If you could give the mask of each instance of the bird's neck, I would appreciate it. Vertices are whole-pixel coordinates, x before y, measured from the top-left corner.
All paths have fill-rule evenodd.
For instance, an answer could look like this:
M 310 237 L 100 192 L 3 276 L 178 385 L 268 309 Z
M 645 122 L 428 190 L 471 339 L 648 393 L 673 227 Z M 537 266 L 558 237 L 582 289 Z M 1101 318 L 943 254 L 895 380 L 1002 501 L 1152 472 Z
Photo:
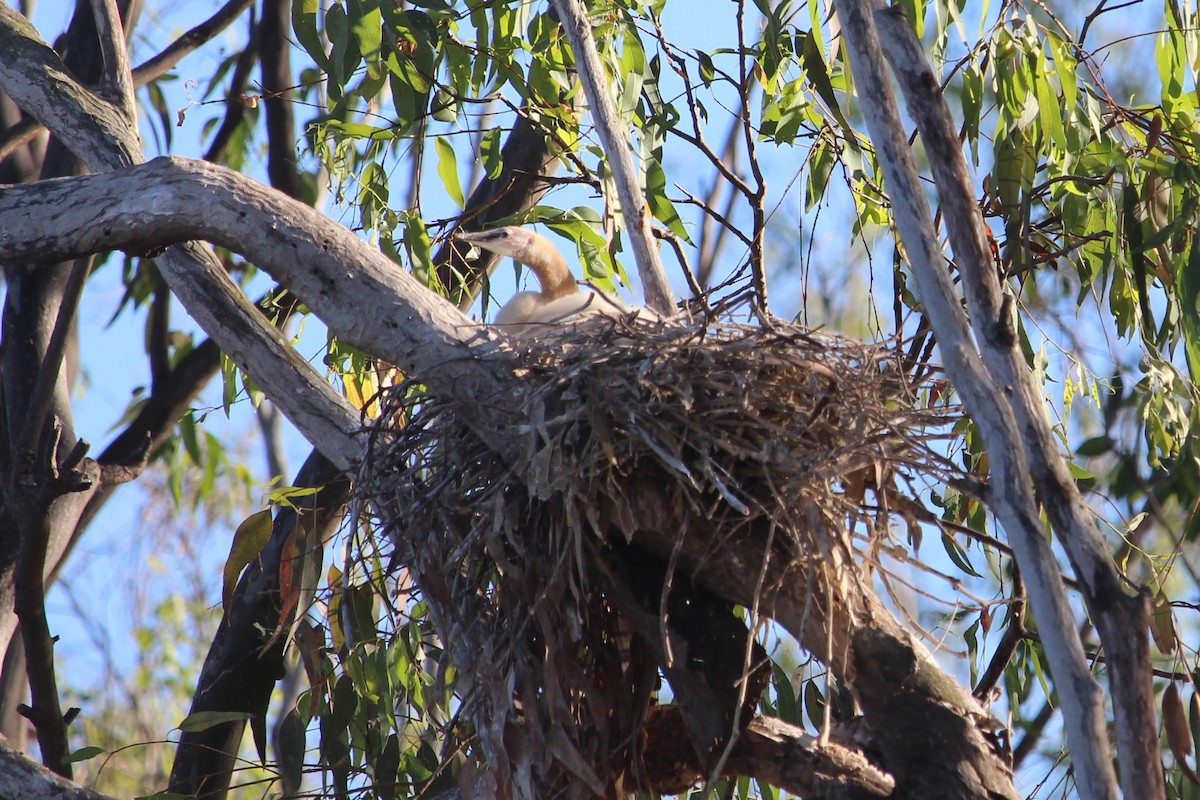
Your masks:
M 543 248 L 535 252 L 526 254 L 525 263 L 538 277 L 542 296 L 549 300 L 557 299 L 578 292 L 578 287 L 564 259 L 556 250 L 547 251 Z

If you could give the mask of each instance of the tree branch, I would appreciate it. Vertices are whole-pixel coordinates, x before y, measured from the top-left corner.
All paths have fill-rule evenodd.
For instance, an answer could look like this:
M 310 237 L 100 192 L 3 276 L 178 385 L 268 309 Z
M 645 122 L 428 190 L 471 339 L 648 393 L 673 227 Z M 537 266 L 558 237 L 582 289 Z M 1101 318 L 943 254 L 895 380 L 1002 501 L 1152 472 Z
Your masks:
M 0 243 L 0 261 L 63 258 L 65 253 L 130 249 L 136 253 L 199 237 L 239 253 L 288 286 L 346 342 L 394 363 L 407 374 L 420 374 L 447 396 L 474 405 L 493 395 L 512 373 L 499 356 L 498 341 L 380 253 L 320 213 L 228 169 L 191 159 L 161 158 L 127 170 L 7 189 L 0 198 L 0 225 L 15 233 Z M 310 369 L 215 264 L 199 276 L 194 258 L 185 265 L 180 247 L 174 247 L 158 260 L 166 278 L 200 324 L 228 351 L 246 360 L 243 365 L 300 429 L 335 462 L 345 464 L 358 458 L 358 414 L 324 382 L 297 384 L 295 370 Z M 515 459 L 517 445 L 497 435 L 493 422 L 476 414 L 482 439 L 509 461 Z M 274 346 L 269 349 L 246 339 L 250 326 L 266 326 Z M 231 306 L 242 318 L 231 334 L 230 311 L 213 308 L 214 299 Z M 333 408 L 343 411 L 331 419 Z
M 301 199 L 301 183 L 298 169 L 296 136 L 292 105 L 293 96 L 288 34 L 291 28 L 291 0 L 267 0 L 263 3 L 259 34 L 260 63 L 264 95 L 265 115 L 268 146 L 268 177 L 271 186 L 295 199 Z
M 125 36 L 115 0 L 91 0 L 97 34 L 103 61 L 103 76 L 100 83 L 103 91 L 125 114 L 130 125 L 136 129 L 137 119 L 133 82 Z
M 319 492 L 297 501 L 298 508 L 282 508 L 275 517 L 270 538 L 239 581 L 231 603 L 205 659 L 189 713 L 208 711 L 240 711 L 264 718 L 276 681 L 284 672 L 283 652 L 294 613 L 304 613 L 293 596 L 300 588 L 300 575 L 320 572 L 299 567 L 303 559 L 319 558 L 320 549 L 342 519 L 342 507 L 349 492 L 349 482 L 341 476 L 341 471 L 314 451 L 298 472 L 294 486 L 318 488 Z M 189 797 L 220 798 L 227 792 L 236 764 L 246 721 L 241 720 L 181 734 L 168 789 Z M 281 566 L 285 565 L 294 576 L 287 586 L 281 586 Z
M 1109 682 L 1116 721 L 1121 780 L 1125 796 L 1158 797 L 1165 795 L 1149 651 L 1150 593 L 1144 588 L 1130 597 L 1105 542 L 1081 496 L 1046 416 L 1043 392 L 1033 380 L 1014 333 L 997 274 L 993 266 L 984 223 L 974 200 L 973 183 L 957 137 L 956 128 L 920 45 L 898 7 L 876 13 L 884 49 L 928 150 L 941 156 L 930 161 L 941 198 L 942 211 L 971 312 L 972 326 L 985 364 L 997 384 L 1007 388 L 1021 436 L 1010 445 L 1023 445 L 1037 494 L 1071 562 L 1090 615 L 1100 633 L 1110 671 Z
M 0 86 L 20 107 L 40 120 L 80 159 L 94 171 L 119 168 L 141 160 L 139 140 L 121 109 L 99 98 L 76 82 L 53 50 L 43 43 L 32 24 L 7 4 L 0 4 L 0 62 Z
M 7 740 L 0 736 L 0 797 L 28 800 L 111 800 L 115 799 L 79 786 L 53 773 L 37 764 L 11 745 Z
M 946 269 L 930 211 L 891 91 L 872 17 L 875 4 L 861 0 L 839 0 L 837 7 L 860 93 L 865 120 L 880 161 L 896 215 L 896 221 L 930 321 L 940 345 L 946 371 L 983 436 L 991 463 L 994 509 L 1008 533 L 1026 585 L 1058 691 L 1063 699 L 1066 728 L 1082 796 L 1098 798 L 1116 798 L 1116 781 L 1108 754 L 1102 694 L 1091 675 L 1072 621 L 1070 608 L 1029 484 L 1030 464 L 1021 445 L 1020 427 L 1008 398 L 1012 392 L 1002 389 L 974 349 L 968 327 Z M 1016 344 L 1010 320 L 1000 319 L 998 299 L 991 303 L 991 314 L 983 307 L 976 312 L 977 324 L 985 320 L 995 330 L 1007 330 Z M 965 203 L 960 197 L 944 198 L 943 206 Z M 964 206 L 975 207 L 972 195 Z M 1007 381 L 1004 386 L 1011 390 L 1017 387 Z M 955 137 L 953 151 L 960 147 Z
M 675 301 L 661 264 L 651 231 L 649 213 L 634 166 L 628 142 L 628 132 L 623 132 L 609 93 L 593 35 L 580 0 L 551 0 L 576 57 L 576 67 L 618 191 L 622 214 L 635 257 L 647 304 L 652 309 L 668 315 L 675 312 Z
M 546 179 L 556 171 L 560 159 L 550 153 L 546 136 L 524 113 L 518 113 L 516 123 L 506 139 L 501 151 L 502 171 L 495 179 L 485 178 L 473 190 L 454 230 L 473 231 L 484 229 L 490 222 L 533 208 L 551 185 Z M 434 257 L 439 283 L 453 303 L 462 311 L 468 309 L 483 287 L 487 277 L 500 259 L 498 255 L 479 249 L 475 259 L 468 260 L 463 248 L 455 245 L 451 237 L 447 237 Z
M 253 0 L 230 0 L 208 19 L 186 32 L 160 53 L 137 67 L 133 72 L 135 85 L 140 87 L 164 75 L 186 56 L 210 40 L 226 28 L 249 7 L 253 4 Z

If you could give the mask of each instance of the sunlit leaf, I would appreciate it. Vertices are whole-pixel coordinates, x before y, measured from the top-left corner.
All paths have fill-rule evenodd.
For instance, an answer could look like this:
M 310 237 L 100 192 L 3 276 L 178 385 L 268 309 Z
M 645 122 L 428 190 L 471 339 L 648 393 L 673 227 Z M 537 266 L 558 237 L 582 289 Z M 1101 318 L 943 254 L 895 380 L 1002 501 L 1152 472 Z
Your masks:
M 443 137 L 439 137 L 434 141 L 438 156 L 438 166 L 437 171 L 449 198 L 461 208 L 465 206 L 465 198 L 458 174 L 457 158 L 452 145 Z
M 243 570 L 262 550 L 269 538 L 272 530 L 272 514 L 268 508 L 253 514 L 241 522 L 235 532 L 230 552 L 223 569 L 222 608 L 228 614 L 238 578 Z

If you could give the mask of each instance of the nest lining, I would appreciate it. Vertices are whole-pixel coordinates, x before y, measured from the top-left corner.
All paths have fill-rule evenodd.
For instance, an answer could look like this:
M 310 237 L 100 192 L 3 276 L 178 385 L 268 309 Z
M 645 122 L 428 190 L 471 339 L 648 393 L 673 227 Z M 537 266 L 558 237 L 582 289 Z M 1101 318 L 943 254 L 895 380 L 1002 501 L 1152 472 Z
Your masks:
M 523 444 L 520 465 L 502 464 L 477 436 L 462 412 L 410 383 L 391 394 L 381 423 L 395 434 L 376 448 L 359 490 L 370 500 L 402 561 L 414 571 L 447 649 L 471 690 L 463 699 L 465 712 L 474 720 L 493 779 L 517 796 L 544 796 L 547 787 L 565 787 L 566 796 L 604 793 L 619 777 L 632 753 L 657 668 L 631 657 L 629 626 L 601 590 L 589 562 L 602 542 L 649 529 L 687 537 L 700 523 L 713 540 L 738 538 L 754 521 L 769 520 L 781 533 L 777 542 L 791 559 L 827 558 L 835 543 L 810 536 L 815 516 L 844 531 L 865 524 L 869 539 L 884 535 L 889 525 L 886 496 L 913 475 L 943 479 L 956 473 L 935 443 L 949 436 L 956 410 L 922 405 L 922 389 L 905 381 L 896 348 L 853 341 L 786 325 L 770 329 L 715 323 L 686 327 L 609 325 L 516 344 L 525 402 L 508 434 Z

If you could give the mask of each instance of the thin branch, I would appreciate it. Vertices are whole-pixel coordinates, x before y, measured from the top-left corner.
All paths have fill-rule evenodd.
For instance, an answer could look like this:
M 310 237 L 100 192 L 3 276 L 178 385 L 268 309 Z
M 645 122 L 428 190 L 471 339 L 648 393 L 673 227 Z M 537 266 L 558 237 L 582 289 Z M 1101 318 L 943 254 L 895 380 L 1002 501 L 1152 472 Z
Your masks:
M 56 385 L 60 379 L 68 341 L 84 286 L 93 260 L 89 256 L 76 259 L 71 268 L 64 291 L 63 297 L 27 407 L 28 411 L 23 426 L 23 437 L 17 444 L 17 456 L 31 456 L 36 450 L 49 414 Z
M 576 56 L 576 67 L 618 191 L 622 214 L 642 283 L 647 306 L 666 315 L 675 312 L 675 301 L 661 264 L 650 229 L 650 216 L 634 166 L 627 133 L 623 131 L 610 97 L 593 35 L 580 0 L 552 0 L 552 5 L 558 12 L 562 26 Z
M 293 113 L 293 95 L 290 59 L 290 43 L 287 34 L 291 27 L 291 0 L 267 0 L 263 3 L 259 37 L 260 61 L 264 98 L 268 151 L 268 174 L 270 185 L 293 198 L 301 200 L 301 184 L 297 158 L 296 134 Z
M 752 217 L 752 241 L 749 258 L 753 287 L 755 292 L 757 312 L 765 318 L 769 313 L 763 238 L 766 224 L 765 201 L 766 189 L 765 180 L 757 157 L 756 144 L 757 135 L 752 125 L 750 105 L 751 93 L 749 88 L 752 79 L 749 53 L 745 38 L 744 15 L 746 4 L 739 1 L 737 5 L 737 28 L 740 76 L 739 98 L 740 108 L 739 120 L 743 135 L 747 156 L 755 182 L 753 190 L 747 195 Z
M 5 129 L 0 136 L 0 163 L 14 154 L 17 150 L 35 139 L 44 129 L 40 122 L 31 117 L 26 117 L 19 122 Z
M 41 433 L 35 454 L 8 476 L 9 482 L 0 514 L 0 524 L 20 530 L 20 550 L 15 579 L 14 609 L 20 622 L 21 636 L 27 660 L 26 673 L 30 689 L 31 706 L 19 709 L 35 728 L 43 762 L 51 770 L 69 779 L 72 773 L 66 721 L 61 710 L 53 652 L 55 639 L 51 637 L 45 606 L 45 568 L 51 532 L 48 510 L 52 502 L 65 494 L 91 487 L 97 472 L 95 462 L 83 463 L 88 444 L 80 439 L 69 452 L 60 456 L 60 447 L 63 430 L 57 419 Z
M 1025 606 L 1024 591 L 1018 571 L 1014 565 L 1013 588 L 1013 600 L 1009 608 L 1009 619 L 1004 633 L 982 675 L 973 690 L 975 697 L 986 705 L 993 689 L 999 681 L 1016 651 L 1018 645 L 1025 633 Z
M 246 117 L 247 108 L 242 98 L 248 86 L 251 73 L 259 53 L 259 36 L 258 27 L 252 11 L 249 22 L 249 38 L 244 48 L 238 57 L 231 75 L 225 103 L 225 112 L 204 156 L 205 160 L 220 163 L 225 162 L 225 151 L 238 128 Z
M 151 58 L 133 70 L 134 84 L 140 87 L 164 75 L 185 57 L 209 41 L 225 29 L 248 8 L 253 5 L 253 0 L 230 0 L 226 4 L 208 19 L 186 32 L 157 55 Z

